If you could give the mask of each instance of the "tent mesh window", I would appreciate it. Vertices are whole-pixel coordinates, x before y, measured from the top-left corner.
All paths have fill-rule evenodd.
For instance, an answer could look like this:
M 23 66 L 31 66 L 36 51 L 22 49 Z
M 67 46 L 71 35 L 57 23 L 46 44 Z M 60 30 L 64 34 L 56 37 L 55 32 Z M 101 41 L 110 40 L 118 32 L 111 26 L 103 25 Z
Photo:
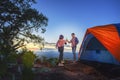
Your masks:
M 96 53 L 101 53 L 101 51 L 100 50 L 96 50 Z
M 100 50 L 105 50 L 106 52 L 107 49 L 94 37 L 92 37 L 88 43 L 87 48 L 86 46 L 86 50 L 96 50 L 96 53 L 100 53 L 102 51 Z

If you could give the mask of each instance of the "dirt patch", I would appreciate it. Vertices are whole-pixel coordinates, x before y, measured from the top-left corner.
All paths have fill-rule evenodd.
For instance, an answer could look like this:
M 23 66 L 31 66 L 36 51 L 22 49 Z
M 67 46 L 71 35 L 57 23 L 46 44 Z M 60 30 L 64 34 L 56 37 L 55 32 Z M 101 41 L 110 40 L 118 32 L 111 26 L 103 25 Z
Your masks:
M 92 62 L 88 61 L 80 61 L 80 65 L 81 63 L 94 68 L 96 71 L 110 79 L 114 79 L 112 80 L 117 79 L 118 80 L 119 77 L 119 80 L 120 80 L 120 65 L 107 64 L 105 63 L 94 62 L 90 61 Z
M 47 65 L 50 63 L 44 64 L 38 63 L 33 66 L 32 70 L 33 72 L 32 71 L 33 75 L 32 73 L 34 79 L 32 80 L 120 80 L 120 66 L 116 65 L 108 64 L 93 62 L 85 61 L 81 61 L 74 63 L 71 61 L 65 61 L 65 63 L 63 67 L 55 66 Z M 15 67 L 14 67 L 7 70 L 12 73 L 15 73 L 15 78 L 16 76 L 15 80 L 21 80 L 21 76 L 24 76 L 16 71 L 19 68 Z M 11 80 L 7 78 L 10 78 L 6 76 L 4 77 L 6 78 L 0 79 L 1 80 Z M 11 76 L 10 77 L 11 79 Z
M 91 66 L 85 64 L 80 62 L 74 63 L 73 63 L 70 61 L 69 61 L 65 63 L 64 67 L 60 67 L 56 66 L 57 67 L 52 67 L 48 68 L 48 70 L 46 73 L 45 71 L 41 72 L 41 70 L 39 73 L 39 70 L 36 74 L 35 72 L 35 79 L 33 80 L 109 80 L 112 78 L 109 78 L 103 75 L 98 71 L 97 71 L 95 67 Z M 42 68 L 41 66 L 40 68 L 36 68 L 38 69 Z M 45 65 L 44 66 L 45 68 Z

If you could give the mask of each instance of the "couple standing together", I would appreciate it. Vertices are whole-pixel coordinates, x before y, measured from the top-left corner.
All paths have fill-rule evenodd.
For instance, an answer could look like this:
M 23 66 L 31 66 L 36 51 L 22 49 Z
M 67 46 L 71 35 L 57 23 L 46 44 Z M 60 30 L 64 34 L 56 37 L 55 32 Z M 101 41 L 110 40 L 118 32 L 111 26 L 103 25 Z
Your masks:
M 75 33 L 73 33 L 71 34 L 72 38 L 70 41 L 66 40 L 64 40 L 64 36 L 62 35 L 59 36 L 59 39 L 56 44 L 56 49 L 57 47 L 60 54 L 59 55 L 59 64 L 58 65 L 62 64 L 63 59 L 64 45 L 65 44 L 66 44 L 68 43 L 66 42 L 71 43 L 72 50 L 73 56 L 74 61 L 72 62 L 76 62 L 76 51 L 77 45 L 79 42 L 78 38 L 75 36 Z

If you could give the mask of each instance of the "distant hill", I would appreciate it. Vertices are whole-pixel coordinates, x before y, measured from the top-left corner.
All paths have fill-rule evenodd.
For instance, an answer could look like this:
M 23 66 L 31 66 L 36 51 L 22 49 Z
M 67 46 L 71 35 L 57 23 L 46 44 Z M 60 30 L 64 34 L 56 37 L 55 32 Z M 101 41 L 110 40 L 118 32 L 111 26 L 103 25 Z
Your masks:
M 55 50 L 56 46 L 56 43 L 53 43 L 45 42 L 45 48 L 54 48 Z M 68 45 L 65 45 L 65 49 L 71 49 L 71 45 L 70 44 L 66 44 Z
M 56 45 L 56 43 L 53 43 L 45 42 L 45 45 Z

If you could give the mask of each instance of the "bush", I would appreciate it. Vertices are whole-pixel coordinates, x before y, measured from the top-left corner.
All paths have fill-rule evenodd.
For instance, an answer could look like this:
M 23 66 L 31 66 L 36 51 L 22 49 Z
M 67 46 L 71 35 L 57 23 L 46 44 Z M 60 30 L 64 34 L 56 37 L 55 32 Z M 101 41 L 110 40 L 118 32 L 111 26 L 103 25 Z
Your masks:
M 34 73 L 32 71 L 33 64 L 35 60 L 36 56 L 32 51 L 27 51 L 29 50 L 25 49 L 21 52 L 23 53 L 20 53 L 20 54 L 22 61 L 23 67 L 22 76 L 22 80 L 33 80 L 34 77 Z
M 42 64 L 47 66 L 48 67 L 52 67 L 56 66 L 57 62 L 58 64 L 58 59 L 56 58 L 48 58 L 44 56 L 43 55 L 40 59 L 36 60 L 37 64 L 39 62 Z M 38 60 L 39 60 L 39 61 L 38 62 Z
M 22 80 L 33 80 L 34 78 L 34 74 L 30 68 L 24 68 L 22 78 Z
M 56 66 L 57 62 L 58 64 L 58 59 L 56 58 L 50 58 L 46 60 L 51 64 L 52 67 Z
M 0 61 L 0 77 L 3 77 L 7 72 L 7 64 L 3 62 Z
M 17 58 L 18 55 L 16 53 L 13 53 L 9 54 L 6 58 L 4 55 L 4 58 L 0 60 L 0 77 L 1 79 L 0 80 L 5 78 L 6 76 L 7 80 L 10 76 L 11 78 L 11 73 L 9 69 L 9 67 L 10 65 L 8 64 L 13 64 L 11 63 L 16 64 Z
M 17 59 L 18 55 L 19 54 L 13 53 L 7 57 L 7 63 L 17 63 Z
M 36 56 L 32 51 L 28 51 L 24 52 L 24 53 L 22 57 L 22 62 L 25 68 L 32 68 L 33 64 L 35 60 Z

